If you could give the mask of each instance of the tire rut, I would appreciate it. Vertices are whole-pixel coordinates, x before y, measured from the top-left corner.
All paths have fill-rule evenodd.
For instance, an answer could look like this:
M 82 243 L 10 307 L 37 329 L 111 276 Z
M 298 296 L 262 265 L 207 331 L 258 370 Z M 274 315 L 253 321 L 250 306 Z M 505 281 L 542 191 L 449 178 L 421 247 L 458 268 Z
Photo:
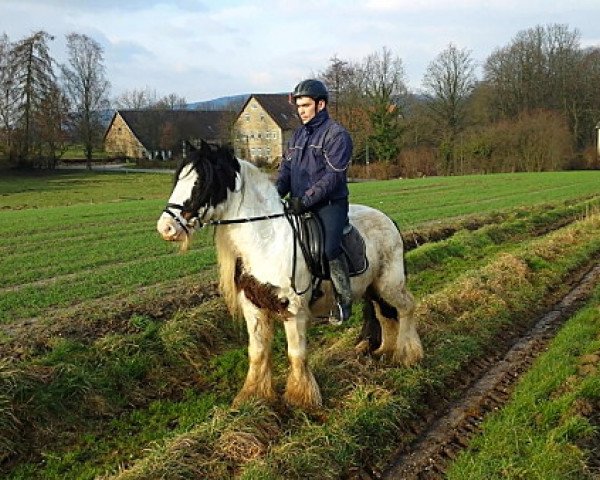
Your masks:
M 482 372 L 479 376 L 453 404 L 441 411 L 426 414 L 421 426 L 413 426 L 412 431 L 418 437 L 416 441 L 398 451 L 382 474 L 368 474 L 364 469 L 359 478 L 381 478 L 387 480 L 427 480 L 442 479 L 448 465 L 463 449 L 467 448 L 473 435 L 480 431 L 480 426 L 487 414 L 501 408 L 509 399 L 519 377 L 525 372 L 554 336 L 560 327 L 590 295 L 591 291 L 600 280 L 600 263 L 588 270 L 563 298 L 547 313 L 540 318 L 530 330 L 515 341 L 509 351 L 503 356 L 484 359 L 471 366 L 473 370 Z

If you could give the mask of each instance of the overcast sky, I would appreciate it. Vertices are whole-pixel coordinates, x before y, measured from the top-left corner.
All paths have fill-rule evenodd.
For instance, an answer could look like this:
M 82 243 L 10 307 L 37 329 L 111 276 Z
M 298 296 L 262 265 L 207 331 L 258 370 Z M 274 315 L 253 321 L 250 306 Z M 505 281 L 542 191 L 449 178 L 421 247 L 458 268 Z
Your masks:
M 496 48 L 508 45 L 518 32 L 538 25 L 567 24 L 571 30 L 578 29 L 581 35 L 581 47 L 600 46 L 600 0 L 324 0 L 0 0 L 0 33 L 6 33 L 13 42 L 41 29 L 56 37 L 50 45 L 50 53 L 59 63 L 65 61 L 65 35 L 71 32 L 83 33 L 97 41 L 104 49 L 107 76 L 111 83 L 111 99 L 127 90 L 149 88 L 161 96 L 174 93 L 192 102 L 245 93 L 289 92 L 299 80 L 326 69 L 331 57 L 360 62 L 368 55 L 386 47 L 402 59 L 409 89 L 417 92 L 428 64 L 451 43 L 471 51 L 472 58 L 480 65 Z

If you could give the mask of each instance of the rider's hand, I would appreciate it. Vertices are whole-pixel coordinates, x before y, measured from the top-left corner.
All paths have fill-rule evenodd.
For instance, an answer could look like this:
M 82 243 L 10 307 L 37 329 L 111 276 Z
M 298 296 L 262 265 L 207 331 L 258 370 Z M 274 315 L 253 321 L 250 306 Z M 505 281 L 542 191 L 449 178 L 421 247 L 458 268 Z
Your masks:
M 299 197 L 291 197 L 287 202 L 286 206 L 287 210 L 297 215 L 299 215 L 307 211 L 307 207 L 303 204 L 302 199 Z

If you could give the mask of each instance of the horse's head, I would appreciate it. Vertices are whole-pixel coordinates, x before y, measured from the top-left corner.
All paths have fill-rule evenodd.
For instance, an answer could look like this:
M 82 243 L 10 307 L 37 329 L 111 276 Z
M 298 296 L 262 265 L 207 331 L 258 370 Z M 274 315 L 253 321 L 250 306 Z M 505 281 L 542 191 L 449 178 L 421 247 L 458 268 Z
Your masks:
M 182 242 L 182 250 L 187 249 L 190 238 L 196 226 L 213 218 L 219 207 L 227 200 L 229 193 L 236 189 L 236 183 L 240 169 L 240 165 L 230 148 L 212 146 L 203 141 L 198 150 L 188 143 L 188 155 L 179 165 L 175 173 L 173 189 L 166 207 L 157 222 L 157 229 L 164 240 Z

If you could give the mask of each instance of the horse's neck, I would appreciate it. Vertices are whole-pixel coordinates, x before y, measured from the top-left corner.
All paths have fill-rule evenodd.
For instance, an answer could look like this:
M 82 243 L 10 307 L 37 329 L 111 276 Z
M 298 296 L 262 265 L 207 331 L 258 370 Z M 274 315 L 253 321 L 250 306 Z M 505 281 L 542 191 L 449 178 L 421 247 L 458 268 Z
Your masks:
M 265 272 L 269 271 L 274 265 L 281 269 L 281 262 L 291 258 L 289 251 L 293 244 L 291 227 L 284 217 L 274 219 L 251 221 L 230 226 L 230 239 L 235 245 L 235 249 L 252 269 Z M 229 207 L 224 213 L 223 218 L 234 218 L 239 219 L 283 213 L 281 201 L 276 189 L 265 174 L 241 160 L 241 169 L 240 173 L 242 181 L 241 188 L 232 194 L 228 202 Z
M 275 188 L 266 175 L 248 162 L 241 160 L 240 162 L 241 168 L 240 173 L 241 181 L 241 185 L 232 196 L 237 198 L 232 198 L 232 209 L 230 214 L 248 216 L 258 216 L 282 212 L 282 204 Z

